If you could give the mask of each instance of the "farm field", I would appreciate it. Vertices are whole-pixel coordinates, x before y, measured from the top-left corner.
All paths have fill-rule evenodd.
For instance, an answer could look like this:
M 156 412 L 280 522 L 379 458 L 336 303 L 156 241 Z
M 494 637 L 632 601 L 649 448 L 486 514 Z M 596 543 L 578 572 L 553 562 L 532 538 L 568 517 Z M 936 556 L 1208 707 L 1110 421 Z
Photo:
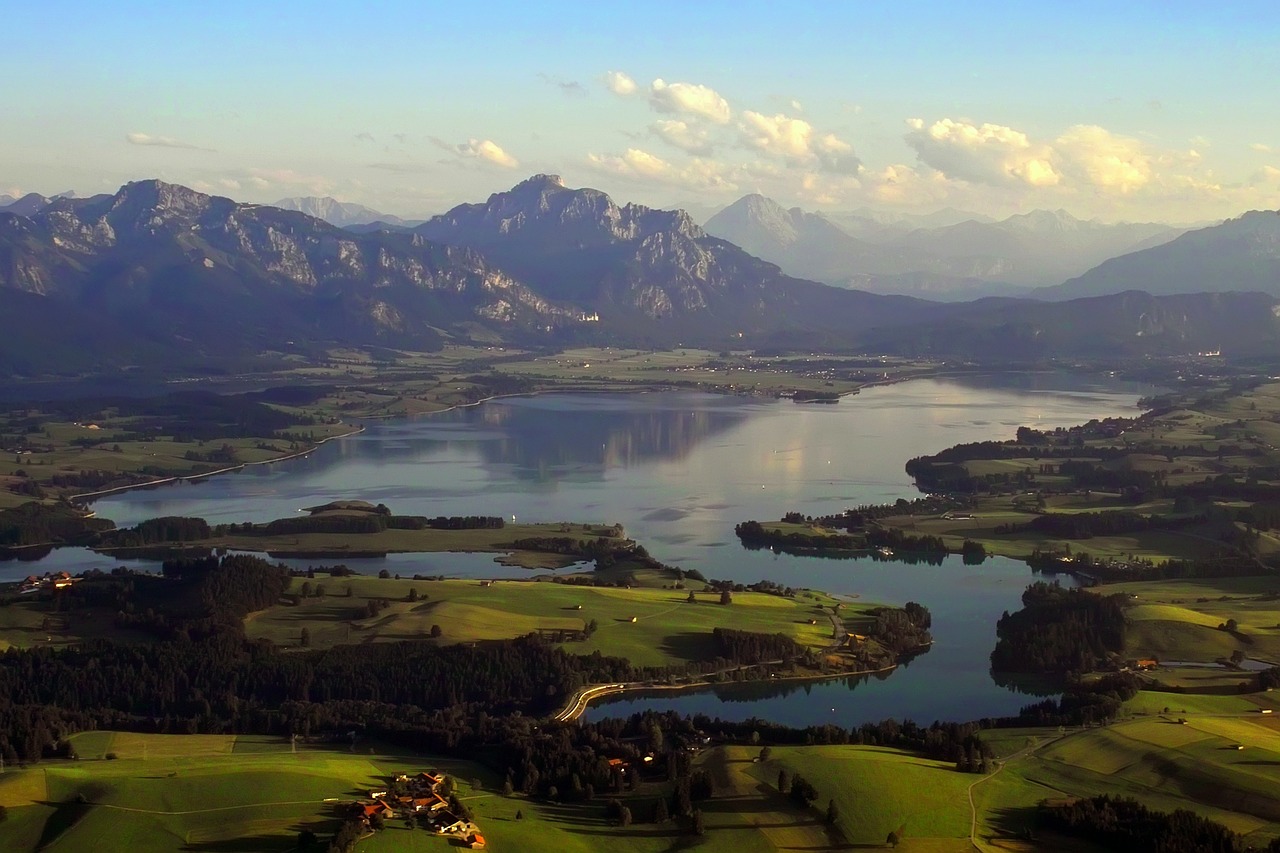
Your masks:
M 352 642 L 394 641 L 429 637 L 433 626 L 439 625 L 442 644 L 509 638 L 537 631 L 580 631 L 593 619 L 598 628 L 589 639 L 567 643 L 564 648 L 576 654 L 600 653 L 627 657 L 636 665 L 667 665 L 713 656 L 711 630 L 717 626 L 788 635 L 803 645 L 819 649 L 830 644 L 832 628 L 829 618 L 817 611 L 820 604 L 829 608 L 836 600 L 818 592 L 803 592 L 795 599 L 752 592 L 734 593 L 732 605 L 719 605 L 719 593 L 696 592 L 697 603 L 688 603 L 689 590 L 597 587 L 540 581 L 413 580 L 358 577 L 334 578 L 318 575 L 314 580 L 294 579 L 290 591 L 299 591 L 303 582 L 324 587 L 325 597 L 304 598 L 298 606 L 281 605 L 249 615 L 244 625 L 250 638 L 266 638 L 285 646 L 299 646 L 302 629 L 307 628 L 312 648 Z M 389 599 L 390 605 L 375 617 L 367 616 L 368 601 L 377 598 Z M 848 620 L 872 605 L 847 605 L 842 615 Z
M 1131 605 L 1126 612 L 1127 623 L 1126 654 L 1132 657 L 1153 657 L 1160 660 L 1210 662 L 1229 657 L 1237 650 L 1247 657 L 1272 663 L 1280 663 L 1280 577 L 1246 577 L 1213 579 L 1137 582 L 1104 585 L 1095 590 L 1102 594 L 1123 594 L 1131 597 Z M 1234 632 L 1218 628 L 1233 619 L 1237 622 Z M 1190 672 L 1182 675 L 1191 678 L 1210 674 Z M 1240 680 L 1240 673 L 1234 673 L 1236 682 Z
M 724 748 L 726 762 L 742 768 L 764 788 L 776 789 L 778 770 L 801 774 L 815 786 L 820 796 L 814 804 L 814 817 L 824 816 L 828 800 L 834 799 L 839 813 L 838 825 L 845 840 L 856 846 L 882 846 L 889 833 L 903 827 L 902 850 L 959 851 L 969 849 L 970 814 L 966 797 L 967 787 L 981 777 L 956 771 L 953 764 L 936 761 L 889 748 L 866 746 L 773 747 L 768 761 L 752 764 L 753 751 L 739 747 Z
M 350 801 L 397 772 L 415 772 L 431 766 L 456 776 L 465 797 L 474 795 L 470 780 L 480 775 L 475 765 L 358 747 L 355 751 L 299 746 L 296 753 L 281 739 L 251 736 L 188 736 L 91 732 L 72 737 L 80 761 L 53 761 L 0 775 L 0 805 L 7 807 L 9 819 L 0 825 L 0 850 L 24 853 L 52 845 L 64 850 L 125 851 L 288 851 L 294 849 L 299 831 L 307 828 L 321 835 L 334 831 L 338 801 Z M 432 837 L 436 850 L 449 850 L 448 840 Z
M 1172 709 L 1188 705 L 1188 713 L 1144 714 L 1100 728 L 1072 732 L 1059 739 L 1047 729 L 1034 752 L 1012 761 L 973 789 L 979 813 L 979 836 L 990 839 L 1013 835 L 1032 825 L 1034 808 L 1042 799 L 1103 794 L 1132 797 L 1157 810 L 1191 809 L 1242 834 L 1256 846 L 1263 846 L 1280 832 L 1280 801 L 1273 795 L 1280 782 L 1280 721 L 1257 713 L 1260 704 L 1275 707 L 1269 696 L 1255 694 L 1244 706 L 1237 701 L 1247 697 L 1189 697 L 1143 693 L 1141 702 L 1128 705 L 1134 711 L 1165 698 Z

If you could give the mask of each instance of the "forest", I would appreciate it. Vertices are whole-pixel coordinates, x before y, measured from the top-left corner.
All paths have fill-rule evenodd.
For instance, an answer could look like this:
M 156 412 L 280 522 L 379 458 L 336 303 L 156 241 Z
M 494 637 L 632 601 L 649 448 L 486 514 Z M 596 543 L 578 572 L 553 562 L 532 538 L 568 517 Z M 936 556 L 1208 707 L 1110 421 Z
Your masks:
M 1058 584 L 1040 581 L 1029 586 L 1022 596 L 1023 609 L 1011 614 L 1006 611 L 997 624 L 997 644 L 991 655 L 992 669 L 1005 672 L 1069 674 L 1095 671 L 1124 649 L 1125 626 L 1122 595 L 1103 597 L 1081 589 L 1065 589 Z

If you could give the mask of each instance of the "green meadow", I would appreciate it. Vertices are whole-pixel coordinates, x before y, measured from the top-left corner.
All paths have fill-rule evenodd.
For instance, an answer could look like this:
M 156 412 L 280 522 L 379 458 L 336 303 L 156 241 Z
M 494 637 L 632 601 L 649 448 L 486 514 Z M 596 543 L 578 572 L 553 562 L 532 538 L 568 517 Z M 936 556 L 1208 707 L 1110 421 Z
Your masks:
M 294 578 L 290 591 L 299 591 L 303 582 L 324 587 L 324 596 L 303 598 L 297 606 L 281 605 L 249 615 L 244 624 L 250 638 L 266 638 L 284 646 L 299 646 L 304 627 L 312 648 L 355 642 L 372 642 L 430 638 L 432 627 L 439 625 L 441 644 L 512 638 L 533 632 L 580 631 L 593 619 L 597 631 L 587 640 L 566 642 L 564 648 L 576 654 L 600 653 L 627 657 L 636 665 L 665 665 L 703 659 L 715 655 L 711 631 L 716 627 L 785 634 L 806 647 L 821 648 L 831 644 L 832 624 L 827 614 L 836 600 L 824 594 L 805 591 L 793 599 L 753 592 L 734 593 L 730 605 L 721 605 L 719 593 L 694 591 L 695 604 L 687 600 L 692 591 L 652 587 L 614 588 L 536 581 L 420 580 L 317 576 L 309 580 Z M 869 604 L 845 605 L 841 616 L 853 623 Z M 372 618 L 367 610 L 370 599 L 386 599 L 391 603 Z

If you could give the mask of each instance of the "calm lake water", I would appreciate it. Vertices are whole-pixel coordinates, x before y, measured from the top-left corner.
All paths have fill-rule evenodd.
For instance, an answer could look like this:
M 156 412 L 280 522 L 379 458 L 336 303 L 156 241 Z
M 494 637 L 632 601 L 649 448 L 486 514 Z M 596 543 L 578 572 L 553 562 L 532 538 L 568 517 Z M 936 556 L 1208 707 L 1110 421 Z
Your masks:
M 959 378 L 927 379 L 868 389 L 833 406 L 676 392 L 626 395 L 553 395 L 499 400 L 431 416 L 372 422 L 363 434 L 324 445 L 308 457 L 189 483 L 113 495 L 95 503 L 97 512 L 124 527 L 161 515 L 201 516 L 212 522 L 269 521 L 336 498 L 360 498 L 389 505 L 396 513 L 434 515 L 498 514 L 524 521 L 618 521 L 657 558 L 712 576 L 750 582 L 764 578 L 892 603 L 918 600 L 933 611 L 936 646 L 887 678 L 797 686 L 773 685 L 622 701 L 592 708 L 590 718 L 655 706 L 743 719 L 754 716 L 795 724 L 831 722 L 847 725 L 892 716 L 921 720 L 970 718 L 1014 712 L 1029 699 L 993 683 L 987 669 L 996 618 L 1014 608 L 1032 575 L 1023 563 L 998 559 L 970 568 L 954 557 L 941 566 L 793 557 L 743 550 L 732 533 L 734 524 L 747 519 L 774 519 L 791 510 L 819 514 L 919 495 L 903 468 L 906 459 L 962 442 L 1009 438 L 1020 424 L 1046 428 L 1078 424 L 1095 417 L 1136 414 L 1135 401 L 1151 387 L 1054 374 Z M 488 555 L 428 554 L 363 562 L 359 570 L 470 576 L 510 576 L 528 573 L 496 566 Z M 36 564 L 0 563 L 0 578 L 47 570 L 107 567 L 111 560 L 65 548 Z

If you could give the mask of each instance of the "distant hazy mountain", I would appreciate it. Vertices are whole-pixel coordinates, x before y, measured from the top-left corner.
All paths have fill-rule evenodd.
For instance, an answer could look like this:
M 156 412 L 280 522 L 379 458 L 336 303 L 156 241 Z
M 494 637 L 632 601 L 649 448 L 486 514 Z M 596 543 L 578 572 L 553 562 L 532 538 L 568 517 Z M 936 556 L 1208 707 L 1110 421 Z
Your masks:
M 1252 291 L 1280 295 L 1280 211 L 1251 211 L 1238 218 L 1210 227 L 1188 232 L 1167 243 L 1114 258 L 1065 283 L 1036 291 L 1036 296 L 1054 299 L 1069 299 L 1136 289 L 1159 295 L 1203 292 Z
M 0 196 L 0 210 L 22 216 L 29 216 L 37 212 L 48 204 L 52 200 L 36 193 L 29 193 L 19 198 L 14 198 L 10 196 Z
M 795 208 L 788 210 L 762 196 L 749 194 L 706 221 L 707 230 L 781 266 L 788 273 L 840 286 L 854 287 L 882 293 L 900 293 L 936 299 L 969 299 L 991 295 L 1014 295 L 1076 275 L 1103 260 L 1175 237 L 1180 231 L 1169 226 L 1153 224 L 1107 225 L 1075 219 L 1065 212 L 1034 211 L 997 222 L 984 222 L 971 219 L 939 227 L 906 228 L 907 219 L 889 223 L 847 215 L 839 220 Z M 937 221 L 945 221 L 964 212 L 940 211 Z
M 791 274 L 837 284 L 857 273 L 898 272 L 907 261 L 896 251 L 853 236 L 821 215 L 807 212 L 799 208 L 786 209 L 773 200 L 758 194 L 743 197 L 707 220 L 704 227 L 708 233 L 729 241 L 755 255 L 778 265 Z
M 975 277 L 1028 285 L 1044 285 L 1060 282 L 1113 257 L 1173 239 L 1183 232 L 1179 229 L 1158 223 L 1130 223 L 1108 224 L 1080 220 L 1063 211 L 1036 211 L 1018 214 L 996 223 L 964 222 L 936 229 L 919 229 L 893 241 L 893 245 L 928 253 L 947 260 L 953 273 L 964 271 Z
M 861 208 L 846 212 L 823 214 L 839 224 L 844 225 L 846 221 L 859 222 L 873 222 L 883 226 L 893 226 L 900 229 L 911 230 L 919 228 L 938 228 L 969 221 L 984 223 L 996 222 L 995 218 L 979 213 L 948 207 L 927 213 L 912 213 Z
M 331 197 L 295 197 L 279 200 L 273 206 L 283 209 L 301 212 L 327 222 L 338 227 L 347 227 L 381 222 L 394 226 L 406 226 L 412 223 L 398 217 L 380 212 L 358 204 L 341 202 Z

